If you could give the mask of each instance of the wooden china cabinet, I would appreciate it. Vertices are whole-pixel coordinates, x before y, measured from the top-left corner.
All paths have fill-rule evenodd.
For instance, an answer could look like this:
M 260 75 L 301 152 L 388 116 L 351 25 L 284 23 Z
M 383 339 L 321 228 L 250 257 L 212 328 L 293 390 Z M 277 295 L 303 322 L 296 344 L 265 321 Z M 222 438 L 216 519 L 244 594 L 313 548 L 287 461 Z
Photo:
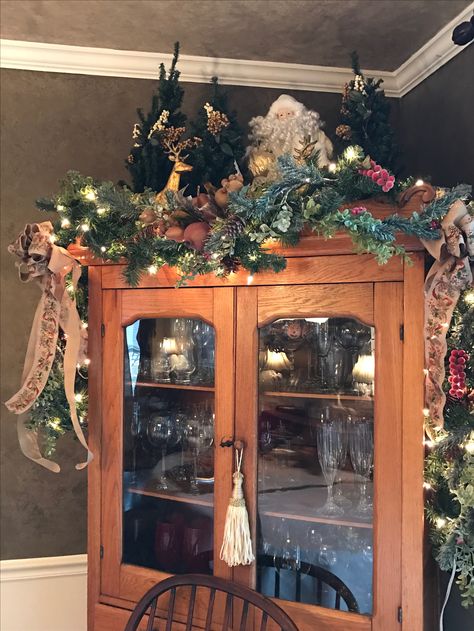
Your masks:
M 169 267 L 147 277 L 133 290 L 123 281 L 123 265 L 106 264 L 76 252 L 89 265 L 90 299 L 90 406 L 89 439 L 95 458 L 89 469 L 89 631 L 122 630 L 135 602 L 156 582 L 172 573 L 207 572 L 245 584 L 278 600 L 302 631 L 421 631 L 423 627 L 423 298 L 424 256 L 417 240 L 405 239 L 412 266 L 395 257 L 382 267 L 370 255 L 355 255 L 345 234 L 326 241 L 314 236 L 303 237 L 298 247 L 286 251 L 288 266 L 281 274 L 261 273 L 251 279 L 242 271 L 224 280 L 211 276 L 198 278 L 184 288 L 174 289 L 178 273 Z M 245 489 L 256 559 L 251 566 L 231 569 L 218 558 L 232 483 L 233 454 L 232 439 L 244 441 Z M 197 597 L 196 610 L 204 621 L 207 597 Z M 172 630 L 185 629 L 179 612 Z M 343 595 L 336 609 L 337 593 Z

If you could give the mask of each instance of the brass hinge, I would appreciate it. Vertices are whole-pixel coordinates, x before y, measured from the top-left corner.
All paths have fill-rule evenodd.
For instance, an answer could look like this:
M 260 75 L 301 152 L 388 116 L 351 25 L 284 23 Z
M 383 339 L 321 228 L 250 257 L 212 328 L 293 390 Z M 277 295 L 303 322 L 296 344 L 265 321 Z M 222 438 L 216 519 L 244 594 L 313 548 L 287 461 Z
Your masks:
M 103 322 L 101 325 L 101 337 L 105 337 L 105 325 Z
M 400 327 L 399 332 L 401 342 L 402 341 L 404 341 L 404 326 L 403 323 Z
M 100 545 L 100 558 L 103 559 L 104 555 L 104 549 L 103 545 Z
M 397 619 L 400 624 L 401 624 L 403 620 L 403 616 L 402 607 L 398 607 L 397 615 Z

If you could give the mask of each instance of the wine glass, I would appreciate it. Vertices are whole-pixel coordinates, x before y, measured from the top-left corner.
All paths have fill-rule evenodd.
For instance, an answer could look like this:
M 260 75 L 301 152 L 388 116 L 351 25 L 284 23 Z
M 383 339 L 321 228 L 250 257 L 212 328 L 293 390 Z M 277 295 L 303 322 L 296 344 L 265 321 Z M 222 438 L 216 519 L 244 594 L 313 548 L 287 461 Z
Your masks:
M 199 493 L 197 465 L 198 456 L 212 446 L 214 438 L 214 431 L 212 417 L 203 415 L 199 406 L 195 406 L 192 418 L 188 420 L 186 431 L 187 442 L 192 452 L 193 458 L 193 475 L 191 479 L 190 488 L 191 492 L 195 494 Z
M 282 518 L 279 525 L 277 527 L 277 533 L 278 543 L 273 556 L 274 567 L 278 569 L 287 569 L 297 571 L 301 569 L 301 550 L 300 545 L 296 543 L 295 535 L 291 531 L 290 525 L 285 518 Z
M 335 503 L 333 495 L 333 487 L 342 448 L 342 439 L 337 422 L 330 421 L 321 423 L 316 427 L 318 456 L 321 468 L 327 487 L 327 499 L 325 505 L 317 512 L 321 515 L 329 517 L 336 517 L 344 514 L 344 510 Z
M 132 468 L 133 470 L 130 479 L 131 484 L 136 484 L 137 480 L 137 452 L 140 446 L 142 438 L 146 430 L 144 426 L 143 419 L 141 413 L 139 401 L 133 401 L 133 408 L 132 417 L 130 425 L 130 432 L 132 439 Z
M 318 324 L 317 349 L 317 357 L 319 381 L 321 388 L 325 389 L 328 385 L 328 374 L 327 357 L 331 348 L 332 342 L 332 330 L 329 325 L 329 320 Z
M 147 429 L 148 437 L 151 444 L 155 447 L 161 449 L 161 474 L 156 489 L 164 491 L 168 490 L 168 481 L 166 473 L 166 464 L 165 459 L 168 449 L 174 441 L 175 435 L 173 424 L 171 419 L 167 413 L 159 413 L 151 416 Z
M 356 509 L 357 514 L 362 517 L 369 517 L 372 512 L 372 505 L 367 496 L 367 483 L 369 479 L 373 462 L 373 423 L 362 417 L 361 419 L 351 424 L 351 430 L 349 434 L 349 448 L 351 460 L 355 473 L 362 478 L 362 482 L 360 490 L 360 498 L 359 503 Z
M 172 412 L 172 419 L 174 423 L 176 438 L 176 443 L 179 447 L 180 453 L 180 462 L 176 472 L 176 481 L 181 482 L 185 482 L 187 478 L 186 474 L 185 457 L 185 453 L 187 446 L 187 439 L 186 430 L 188 417 L 185 411 L 182 408 L 178 407 Z
M 259 482 L 263 483 L 263 491 L 269 477 L 267 473 L 267 456 L 271 451 L 274 445 L 274 438 L 273 438 L 271 422 L 267 419 L 261 427 L 259 435 L 260 461 L 262 468 L 262 477 Z
M 342 489 L 342 472 L 346 466 L 348 450 L 348 436 L 347 423 L 344 419 L 340 419 L 337 424 L 338 430 L 341 435 L 341 449 L 338 454 L 337 465 L 337 470 L 335 482 L 336 488 L 334 494 L 334 501 L 340 506 L 347 508 L 352 506 L 351 500 L 344 495 Z

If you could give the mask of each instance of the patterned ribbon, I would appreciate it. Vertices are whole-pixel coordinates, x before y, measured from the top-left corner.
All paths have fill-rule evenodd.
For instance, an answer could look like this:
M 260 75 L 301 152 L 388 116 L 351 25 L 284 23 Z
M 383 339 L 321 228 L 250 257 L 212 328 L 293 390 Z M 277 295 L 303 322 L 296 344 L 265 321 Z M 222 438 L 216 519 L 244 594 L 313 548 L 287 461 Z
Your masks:
M 18 392 L 5 403 L 6 407 L 12 412 L 19 415 L 17 427 L 20 446 L 25 456 L 54 472 L 60 472 L 60 465 L 43 457 L 39 448 L 37 430 L 27 428 L 25 413 L 35 402 L 45 387 L 55 358 L 59 328 L 63 329 L 66 339 L 66 345 L 64 355 L 64 387 L 76 436 L 87 451 L 87 461 L 76 465 L 77 470 L 84 468 L 93 458 L 86 441 L 77 414 L 74 387 L 75 383 L 76 367 L 85 357 L 87 345 L 87 333 L 82 327 L 75 300 L 66 290 L 65 276 L 71 274 L 73 288 L 76 289 L 80 274 L 80 265 L 66 250 L 53 244 L 51 238 L 53 227 L 49 221 L 37 224 L 27 224 L 23 233 L 8 248 L 10 252 L 18 256 L 21 260 L 16 263 L 21 281 L 25 283 L 35 278 L 42 290 L 42 295 L 36 310 L 27 349 L 22 376 L 22 385 Z
M 425 404 L 429 412 L 431 427 L 440 428 L 444 426 L 443 410 L 446 398 L 442 387 L 445 377 L 444 359 L 447 351 L 446 337 L 453 313 L 462 291 L 473 284 L 473 265 L 471 259 L 474 255 L 474 219 L 462 201 L 459 200 L 453 203 L 441 224 L 442 234 L 439 241 L 423 241 L 424 246 L 436 260 L 428 273 L 425 283 L 425 365 L 427 372 L 425 383 Z

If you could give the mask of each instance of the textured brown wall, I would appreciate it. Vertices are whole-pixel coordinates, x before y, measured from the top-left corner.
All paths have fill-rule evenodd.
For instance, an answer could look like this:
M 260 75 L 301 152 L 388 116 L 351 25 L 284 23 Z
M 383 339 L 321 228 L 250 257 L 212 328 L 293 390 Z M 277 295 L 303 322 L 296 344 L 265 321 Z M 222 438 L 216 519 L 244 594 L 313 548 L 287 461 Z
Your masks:
M 2 300 L 1 305 L 2 328 L 1 351 L 1 402 L 12 395 L 18 386 L 31 323 L 39 292 L 34 284 L 20 287 L 11 256 L 6 252 L 7 244 L 17 236 L 26 222 L 45 219 L 34 207 L 34 199 L 56 190 L 58 180 L 70 168 L 101 179 L 117 180 L 127 176 L 122 163 L 128 152 L 136 105 L 148 106 L 154 82 L 143 80 L 67 75 L 4 70 L 2 74 L 1 104 L 2 108 L 1 267 Z M 24 458 L 17 445 L 15 418 L 1 405 L 1 412 L 1 559 L 81 553 L 86 549 L 86 472 L 76 472 L 73 465 L 82 455 L 77 443 L 66 437 L 59 448 L 63 469 L 60 474 L 52 474 Z M 250 117 L 264 112 L 281 91 L 236 87 L 228 87 L 229 97 L 245 126 Z M 340 98 L 335 94 L 293 92 L 294 96 L 319 111 L 328 124 L 328 130 L 335 128 Z M 206 94 L 206 86 L 187 84 L 184 110 L 193 113 L 202 104 Z
M 469 45 L 454 58 L 403 98 L 400 105 L 401 117 L 400 137 L 405 159 L 404 163 L 406 172 L 420 176 L 431 176 L 431 182 L 441 186 L 450 186 L 460 182 L 474 184 L 474 131 L 473 114 L 474 92 L 474 45 Z

